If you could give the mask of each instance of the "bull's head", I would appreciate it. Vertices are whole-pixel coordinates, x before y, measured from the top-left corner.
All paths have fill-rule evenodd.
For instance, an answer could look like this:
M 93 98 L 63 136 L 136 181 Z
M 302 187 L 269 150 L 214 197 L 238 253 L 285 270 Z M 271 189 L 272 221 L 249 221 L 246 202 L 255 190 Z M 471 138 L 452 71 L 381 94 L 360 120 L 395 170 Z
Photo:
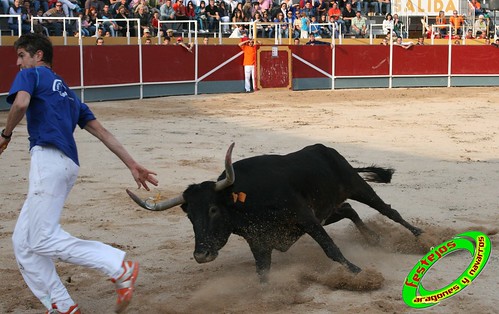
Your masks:
M 200 184 L 195 184 L 191 185 L 179 196 L 157 203 L 155 201 L 143 200 L 127 189 L 127 193 L 137 204 L 146 209 L 153 211 L 162 211 L 180 205 L 192 223 L 195 235 L 195 246 L 194 257 L 198 263 L 210 262 L 216 258 L 220 249 L 225 245 L 231 233 L 230 224 L 228 220 L 229 214 L 226 208 L 230 203 L 230 193 L 223 193 L 222 191 L 233 184 L 235 177 L 234 170 L 232 165 L 231 156 L 234 145 L 232 142 L 227 152 L 225 159 L 225 178 L 217 182 L 207 181 Z

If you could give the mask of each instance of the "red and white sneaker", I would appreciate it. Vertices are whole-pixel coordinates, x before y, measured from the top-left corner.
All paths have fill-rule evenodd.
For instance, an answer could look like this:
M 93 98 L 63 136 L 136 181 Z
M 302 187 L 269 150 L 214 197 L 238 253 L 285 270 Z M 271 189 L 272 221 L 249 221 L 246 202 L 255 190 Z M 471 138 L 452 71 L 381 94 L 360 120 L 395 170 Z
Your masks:
M 116 291 L 118 295 L 115 311 L 116 313 L 120 313 L 126 309 L 129 304 L 131 300 L 134 289 L 134 285 L 139 273 L 139 265 L 137 262 L 127 261 L 122 263 L 123 272 L 121 276 L 116 279 L 112 279 L 112 282 L 115 283 Z
M 51 310 L 46 312 L 48 314 L 81 314 L 81 312 L 77 304 L 74 305 L 70 307 L 68 311 L 64 312 L 59 311 L 56 304 L 54 303 L 52 304 L 52 308 Z

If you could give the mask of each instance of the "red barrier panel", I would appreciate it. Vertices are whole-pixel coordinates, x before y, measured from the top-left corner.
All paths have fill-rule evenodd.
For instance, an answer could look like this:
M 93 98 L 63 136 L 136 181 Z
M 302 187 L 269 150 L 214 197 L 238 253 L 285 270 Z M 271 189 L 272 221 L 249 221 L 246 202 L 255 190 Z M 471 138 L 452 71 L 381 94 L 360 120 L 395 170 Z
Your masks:
M 181 46 L 152 46 L 147 45 L 142 46 L 143 68 L 143 82 L 150 82 L 177 81 L 194 80 L 195 78 L 195 55 Z
M 80 50 L 78 46 L 54 46 L 54 52 L 53 69 L 55 73 L 62 77 L 65 82 L 68 86 L 81 86 L 80 69 Z
M 331 47 L 328 45 L 322 45 L 318 46 L 289 46 L 292 50 L 293 54 L 303 59 L 307 62 L 314 66 L 319 68 L 327 73 L 331 73 Z M 293 74 L 293 78 L 311 78 L 324 77 L 324 75 L 319 72 L 300 60 L 293 58 L 292 63 Z
M 0 92 L 8 92 L 15 77 L 19 69 L 16 64 L 17 55 L 16 52 L 12 46 L 0 46 L 0 54 L 1 58 L 0 65 Z
M 259 61 L 258 74 L 260 79 L 259 81 L 262 88 L 279 88 L 290 87 L 290 76 L 291 72 L 289 68 L 290 64 L 290 55 L 289 51 L 284 51 L 280 50 L 282 51 L 278 51 L 277 56 L 273 56 L 271 51 L 259 51 Z
M 349 45 L 345 45 L 343 46 L 335 46 L 336 54 L 336 68 L 335 75 L 340 76 L 360 76 L 383 75 L 389 75 L 389 47 L 378 45 L 373 46 Z
M 444 75 L 448 73 L 448 46 L 438 45 L 432 46 L 413 46 L 408 49 L 404 49 L 403 47 L 395 46 L 393 48 L 393 66 L 392 75 L 432 75 L 437 74 Z
M 451 63 L 452 67 L 452 74 L 467 74 L 471 73 L 476 74 L 499 74 L 499 49 L 492 46 L 453 46 L 453 51 Z
M 198 76 L 201 77 L 242 51 L 238 46 L 230 46 L 214 45 L 204 46 L 198 46 L 199 58 L 199 65 Z M 243 59 L 242 54 L 240 57 L 236 58 L 217 71 L 214 72 L 205 78 L 204 81 L 244 80 Z
M 135 83 L 140 83 L 139 68 L 139 47 L 134 45 L 130 46 L 83 46 L 84 60 L 84 86 Z

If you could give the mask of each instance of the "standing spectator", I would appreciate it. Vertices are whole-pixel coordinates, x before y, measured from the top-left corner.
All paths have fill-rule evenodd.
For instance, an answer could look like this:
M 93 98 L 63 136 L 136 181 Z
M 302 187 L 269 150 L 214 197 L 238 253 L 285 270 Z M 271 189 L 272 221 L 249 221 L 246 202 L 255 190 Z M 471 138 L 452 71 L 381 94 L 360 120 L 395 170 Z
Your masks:
M 51 68 L 52 64 L 53 49 L 50 40 L 44 35 L 30 33 L 20 37 L 14 44 L 17 54 L 17 65 L 23 70 L 18 72 L 7 97 L 7 102 L 12 105 L 0 141 L 0 154 L 4 153 L 15 128 L 25 115 L 29 135 L 31 162 L 28 193 L 15 227 L 12 237 L 14 251 L 17 263 L 26 283 L 33 293 L 51 313 L 66 313 L 81 314 L 78 306 L 72 299 L 63 283 L 57 274 L 54 261 L 56 259 L 102 271 L 114 282 L 118 296 L 115 312 L 122 312 L 131 300 L 139 269 L 138 263 L 124 260 L 126 252 L 97 241 L 82 240 L 72 236 L 61 228 L 60 220 L 65 201 L 77 179 L 79 164 L 76 144 L 73 133 L 77 125 L 97 138 L 127 166 L 137 184 L 149 190 L 147 182 L 157 186 L 155 174 L 137 163 L 118 140 L 97 120 L 87 105 L 81 102 L 75 94 Z
M 390 35 L 392 32 L 393 34 L 394 26 L 394 22 L 390 13 L 387 13 L 384 20 L 383 21 L 382 26 L 383 34 L 388 35 Z
M 315 35 L 311 33 L 309 37 L 309 41 L 305 44 L 308 45 L 328 45 L 330 44 L 322 41 L 319 41 L 315 39 L 316 37 Z
M 98 37 L 96 40 L 96 44 L 97 46 L 101 46 L 104 45 L 104 38 L 102 37 Z M 80 312 L 76 312 L 77 314 Z
M 364 38 L 366 35 L 366 31 L 367 27 L 366 18 L 362 16 L 360 11 L 356 11 L 356 17 L 352 19 L 351 26 L 352 30 L 355 35 L 356 38 Z
M 301 12 L 301 19 L 300 17 L 301 23 L 301 29 L 300 37 L 303 38 L 308 38 L 308 36 L 310 28 L 310 21 L 307 16 L 305 12 Z
M 278 26 L 277 29 L 279 33 L 277 35 L 276 33 L 276 26 L 274 25 L 272 25 L 269 31 L 268 37 L 270 38 L 274 38 L 277 36 L 277 38 L 282 37 L 282 36 L 287 37 L 288 35 L 289 34 L 285 34 L 285 30 L 286 28 L 287 30 L 287 25 L 283 26 L 285 25 Z M 278 23 L 283 23 L 287 22 L 285 20 L 282 12 L 278 12 L 276 17 L 273 21 L 273 22 Z M 285 28 L 284 30 L 283 28 L 284 26 Z M 290 10 L 289 13 L 291 13 Z
M 452 25 L 453 29 L 455 35 L 462 35 L 462 28 L 464 24 L 464 20 L 462 16 L 458 15 L 457 9 L 453 11 L 453 16 L 450 17 L 450 24 Z
M 218 30 L 219 23 L 220 17 L 218 12 L 218 8 L 215 4 L 214 0 L 209 0 L 209 4 L 206 8 L 207 19 L 208 23 L 208 30 L 211 32 L 217 32 Z
M 186 8 L 186 15 L 188 20 L 191 21 L 192 19 L 192 21 L 196 20 L 195 6 L 193 2 L 194 1 L 190 1 L 192 0 L 188 1 Z
M 321 24 L 320 27 L 320 32 L 319 30 L 320 37 L 325 38 L 330 38 L 332 35 L 332 30 L 330 26 L 329 24 L 328 26 L 327 16 L 323 14 L 324 15 L 320 15 L 319 25 L 320 24 Z M 324 24 L 326 25 L 321 25 Z
M 252 39 L 250 39 L 247 37 L 243 37 L 238 45 L 242 49 L 243 53 L 243 62 L 245 78 L 245 91 L 248 93 L 256 90 L 255 65 L 256 67 L 256 51 L 257 47 Z M 257 42 L 257 43 L 258 46 L 261 43 Z
M 356 17 L 356 14 L 352 7 L 350 3 L 347 3 L 342 11 L 342 15 L 345 27 L 345 33 L 350 33 L 351 31 L 351 29 L 352 19 Z
M 400 19 L 398 15 L 399 14 L 394 14 L 393 17 L 393 21 L 394 27 L 393 29 L 397 37 L 403 37 L 407 38 L 407 32 L 405 31 L 403 31 L 404 24 L 403 23 Z
M 209 45 L 210 44 L 209 41 L 209 37 L 207 36 L 206 35 L 203 39 L 203 45 Z
M 474 24 L 474 28 L 476 33 L 476 38 L 485 38 L 487 35 L 487 29 L 488 27 L 483 15 L 479 15 L 478 19 L 476 20 Z
M 424 37 L 418 37 L 418 41 L 417 41 L 416 45 L 425 45 L 424 41 Z
M 436 20 L 435 24 L 438 25 L 445 25 L 446 23 L 445 11 L 439 11 L 439 13 L 437 17 L 436 16 Z M 438 37 L 440 38 L 444 38 L 447 34 L 447 27 L 445 26 L 439 26 L 437 32 L 438 30 Z

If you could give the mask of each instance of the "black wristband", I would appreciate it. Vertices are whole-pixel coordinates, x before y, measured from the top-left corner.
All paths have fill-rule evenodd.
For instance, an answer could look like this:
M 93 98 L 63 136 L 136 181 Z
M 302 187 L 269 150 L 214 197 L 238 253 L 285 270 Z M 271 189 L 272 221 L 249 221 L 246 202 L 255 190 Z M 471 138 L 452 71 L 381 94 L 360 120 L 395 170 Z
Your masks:
M 5 139 L 10 140 L 12 136 L 12 132 L 8 137 L 4 132 L 5 130 L 4 128 L 1 132 L 1 137 Z

